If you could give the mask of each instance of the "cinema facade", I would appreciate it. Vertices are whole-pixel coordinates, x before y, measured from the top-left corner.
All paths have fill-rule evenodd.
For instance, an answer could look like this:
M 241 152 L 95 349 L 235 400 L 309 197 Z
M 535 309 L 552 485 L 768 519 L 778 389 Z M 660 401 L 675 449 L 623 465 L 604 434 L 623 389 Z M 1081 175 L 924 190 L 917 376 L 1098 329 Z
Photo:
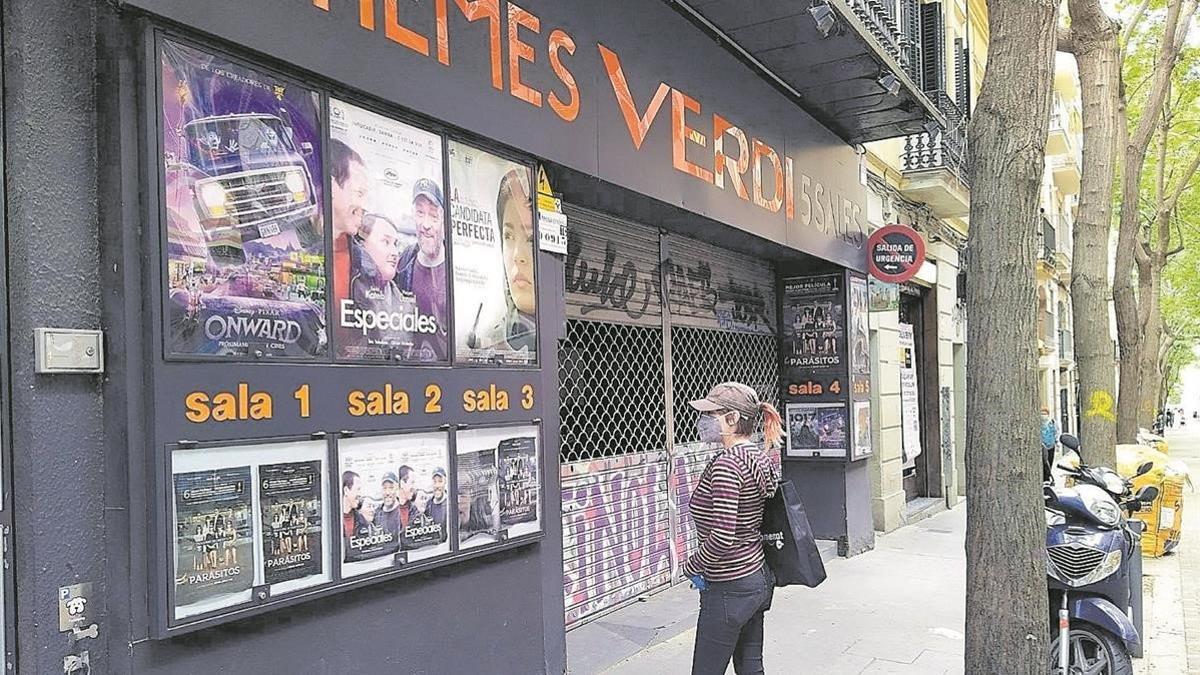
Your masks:
M 915 84 L 914 63 L 896 32 L 910 6 L 743 4 L 735 0 L 574 2 L 474 0 L 13 1 L 3 5 L 5 269 L 3 407 L 4 652 L 11 670 L 120 673 L 315 672 L 384 668 L 406 672 L 564 672 L 566 630 L 676 581 L 692 535 L 687 498 L 711 450 L 698 444 L 686 402 L 720 380 L 742 380 L 779 405 L 789 422 L 783 469 L 804 495 L 815 532 L 842 556 L 873 547 L 869 462 L 874 442 L 865 245 L 869 231 L 862 143 L 914 133 L 945 120 Z

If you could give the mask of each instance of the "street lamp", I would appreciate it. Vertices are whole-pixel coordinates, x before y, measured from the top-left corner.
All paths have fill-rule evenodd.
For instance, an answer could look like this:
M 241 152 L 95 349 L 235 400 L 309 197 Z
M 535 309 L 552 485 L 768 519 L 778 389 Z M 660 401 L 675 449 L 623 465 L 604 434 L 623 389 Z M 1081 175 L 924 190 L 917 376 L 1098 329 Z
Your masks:
M 892 73 L 888 72 L 883 74 L 877 79 L 877 83 L 886 91 L 893 96 L 898 96 L 901 86 L 899 79 Z
M 825 2 L 812 5 L 808 10 L 816 25 L 816 28 L 823 38 L 827 38 L 830 34 L 834 27 L 836 22 L 834 13 L 831 7 Z

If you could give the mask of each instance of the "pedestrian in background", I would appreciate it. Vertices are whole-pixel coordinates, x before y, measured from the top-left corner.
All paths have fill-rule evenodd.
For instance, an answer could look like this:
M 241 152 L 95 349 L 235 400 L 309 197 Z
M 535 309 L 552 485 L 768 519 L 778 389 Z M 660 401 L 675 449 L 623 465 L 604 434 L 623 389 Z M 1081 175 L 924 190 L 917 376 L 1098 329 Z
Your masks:
M 1043 407 L 1041 410 L 1042 426 L 1041 436 L 1044 449 L 1049 450 L 1056 448 L 1059 437 L 1059 432 L 1057 423 L 1051 414 L 1048 408 Z
M 737 675 L 763 674 L 764 613 L 770 608 L 776 579 L 765 562 L 761 538 L 764 503 L 778 488 L 780 469 L 766 449 L 778 445 L 782 437 L 782 419 L 773 405 L 760 401 L 755 390 L 745 384 L 728 382 L 714 386 L 705 398 L 689 403 L 701 413 L 697 425 L 700 441 L 723 445 L 703 472 L 690 500 L 690 511 L 696 526 L 699 547 L 682 568 L 700 593 L 700 605 L 692 669 L 693 675 L 723 675 L 732 658 Z M 766 447 L 751 440 L 761 421 Z

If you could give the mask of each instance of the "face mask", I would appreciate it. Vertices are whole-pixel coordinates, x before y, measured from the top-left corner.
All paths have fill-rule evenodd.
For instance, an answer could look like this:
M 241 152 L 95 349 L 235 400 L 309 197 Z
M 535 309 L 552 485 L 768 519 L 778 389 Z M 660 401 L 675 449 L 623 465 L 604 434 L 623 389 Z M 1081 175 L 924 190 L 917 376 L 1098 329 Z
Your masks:
M 715 443 L 720 442 L 722 438 L 721 427 L 719 420 L 711 415 L 701 414 L 697 421 L 697 429 L 699 440 L 706 443 Z

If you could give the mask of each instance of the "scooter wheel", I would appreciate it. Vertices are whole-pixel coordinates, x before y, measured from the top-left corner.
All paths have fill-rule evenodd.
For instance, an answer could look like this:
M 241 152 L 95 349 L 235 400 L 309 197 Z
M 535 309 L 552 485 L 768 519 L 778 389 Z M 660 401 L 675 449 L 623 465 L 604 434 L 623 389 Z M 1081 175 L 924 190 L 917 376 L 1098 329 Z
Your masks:
M 1120 639 L 1107 632 L 1089 624 L 1079 622 L 1073 624 L 1070 633 L 1071 644 L 1069 649 L 1070 669 L 1066 675 L 1075 675 L 1079 673 L 1096 673 L 1096 675 L 1133 675 L 1133 667 L 1131 658 Z M 1059 636 L 1055 634 L 1050 648 L 1049 671 L 1052 675 L 1063 675 L 1059 667 Z

